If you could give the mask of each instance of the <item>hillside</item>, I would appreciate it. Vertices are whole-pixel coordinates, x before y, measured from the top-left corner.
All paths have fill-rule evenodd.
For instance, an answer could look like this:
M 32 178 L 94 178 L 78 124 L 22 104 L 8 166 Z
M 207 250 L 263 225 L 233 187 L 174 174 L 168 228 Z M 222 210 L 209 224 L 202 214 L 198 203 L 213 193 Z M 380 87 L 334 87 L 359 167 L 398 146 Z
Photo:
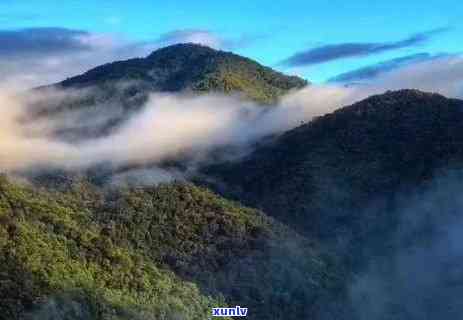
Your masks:
M 45 316 L 61 319 L 205 319 L 212 306 L 239 305 L 249 307 L 249 319 L 297 319 L 345 312 L 339 307 L 330 307 L 338 301 L 344 300 L 346 292 L 342 280 L 342 269 L 337 269 L 335 261 L 319 254 L 316 243 L 299 236 L 287 228 L 267 218 L 255 210 L 247 209 L 218 197 L 206 190 L 186 184 L 162 185 L 158 187 L 130 189 L 105 193 L 84 182 L 76 183 L 65 192 L 53 192 L 15 184 L 1 177 L 0 185 L 0 319 L 41 319 Z
M 458 270 L 463 252 L 447 251 L 456 235 L 449 231 L 463 222 L 460 191 L 463 156 L 463 101 L 416 90 L 402 90 L 374 96 L 321 117 L 277 137 L 268 137 L 242 159 L 206 166 L 193 181 L 217 192 L 222 198 L 203 187 L 177 182 L 149 187 L 106 189 L 112 174 L 133 168 L 106 168 L 104 164 L 80 172 L 31 170 L 30 177 L 36 186 L 21 186 L 3 179 L 0 186 L 0 299 L 8 302 L 1 310 L 0 319 L 41 319 L 39 315 L 58 313 L 75 320 L 83 315 L 92 319 L 204 319 L 212 306 L 237 305 L 249 307 L 249 319 L 314 319 L 323 320 L 346 319 L 421 319 L 419 312 L 453 318 L 462 312 L 456 299 L 463 284 Z M 139 108 L 151 92 L 199 93 L 203 92 L 240 93 L 263 104 L 270 103 L 289 90 L 307 84 L 300 79 L 284 76 L 242 57 L 196 45 L 186 44 L 160 49 L 147 57 L 108 64 L 53 86 L 64 90 L 46 102 L 44 117 L 50 111 L 67 118 L 69 111 L 95 110 L 106 122 L 95 121 L 95 127 L 77 127 L 78 132 L 65 131 L 60 138 L 102 135 Z M 182 159 L 169 159 L 163 165 L 182 168 Z M 84 114 L 84 119 L 93 118 L 92 113 Z M 422 274 L 416 271 L 428 267 Z
M 80 112 L 85 121 L 79 121 L 86 125 L 76 128 L 63 130 L 56 132 L 62 138 L 73 140 L 103 135 L 124 121 L 129 116 L 140 109 L 147 101 L 150 93 L 200 94 L 204 93 L 235 94 L 263 105 L 268 105 L 276 102 L 278 98 L 293 89 L 297 89 L 309 85 L 307 81 L 294 76 L 288 76 L 261 65 L 253 60 L 228 52 L 220 51 L 196 44 L 178 44 L 159 49 L 146 57 L 113 62 L 95 68 L 83 74 L 65 80 L 56 84 L 34 89 L 38 96 L 31 101 L 34 118 L 54 116 L 59 119 L 69 117 L 69 113 Z M 97 123 L 93 124 L 95 118 Z
M 321 117 L 284 134 L 271 143 L 258 149 L 241 162 L 218 165 L 207 169 L 207 173 L 219 178 L 221 183 L 215 185 L 216 189 L 247 204 L 261 209 L 304 234 L 316 235 L 321 240 L 344 242 L 353 237 L 367 238 L 391 223 L 395 219 L 390 213 L 403 190 L 409 192 L 428 182 L 442 170 L 460 168 L 463 160 L 463 101 L 412 90 L 403 90 L 375 96 Z M 365 209 L 375 207 L 374 212 Z
M 119 82 L 135 82 L 137 85 L 130 85 L 126 92 L 131 95 L 144 94 L 148 91 L 169 92 L 178 92 L 187 91 L 202 92 L 239 93 L 248 98 L 264 103 L 274 102 L 278 97 L 292 89 L 306 86 L 308 82 L 297 77 L 284 75 L 247 58 L 229 52 L 219 51 L 203 46 L 195 44 L 177 44 L 157 50 L 145 58 L 140 58 L 110 63 L 91 70 L 79 76 L 67 79 L 57 85 L 66 88 L 80 88 L 94 86 L 105 86 Z
M 371 97 L 321 117 L 286 133 L 256 150 L 240 162 L 215 165 L 204 170 L 208 178 L 206 183 L 225 195 L 262 210 L 306 236 L 314 237 L 334 254 L 348 273 L 343 280 L 349 288 L 349 304 L 354 310 L 354 319 L 450 319 L 461 316 L 463 311 L 458 297 L 463 287 L 461 272 L 462 252 L 460 244 L 463 215 L 462 193 L 463 145 L 463 101 L 413 90 L 402 90 Z M 341 319 L 352 319 L 346 314 Z

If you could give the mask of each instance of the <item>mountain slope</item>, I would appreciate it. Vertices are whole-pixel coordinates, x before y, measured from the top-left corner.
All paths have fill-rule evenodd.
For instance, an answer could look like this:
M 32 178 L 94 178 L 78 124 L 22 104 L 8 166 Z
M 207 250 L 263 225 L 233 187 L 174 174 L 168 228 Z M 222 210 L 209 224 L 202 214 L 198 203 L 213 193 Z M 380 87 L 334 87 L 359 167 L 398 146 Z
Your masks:
M 431 180 L 438 170 L 461 166 L 463 159 L 463 101 L 412 90 L 402 90 L 372 97 L 324 116 L 284 134 L 272 144 L 260 148 L 241 162 L 215 166 L 205 170 L 222 180 L 224 188 L 216 187 L 220 190 L 264 211 L 295 228 L 304 234 L 316 235 L 319 239 L 344 241 L 344 237 L 363 234 L 381 226 L 380 221 L 371 216 L 366 216 L 365 208 L 376 205 L 378 217 L 387 218 L 387 213 L 402 190 L 409 190 Z M 372 221 L 372 225 L 365 228 L 365 221 Z
M 33 190 L 16 186 L 1 178 L 0 187 L 0 311 L 0 319 L 39 319 L 45 318 L 73 319 L 137 319 L 143 315 L 143 319 L 176 319 L 180 316 L 184 319 L 203 319 L 218 302 L 201 294 L 197 287 L 178 278 L 172 272 L 160 269 L 141 252 L 117 245 L 92 218 L 92 213 L 80 203 L 56 194 L 37 193 Z
M 77 123 L 83 123 L 75 128 L 57 130 L 56 134 L 67 140 L 75 140 L 104 135 L 124 121 L 129 116 L 140 109 L 147 101 L 151 93 L 199 94 L 206 93 L 235 94 L 263 105 L 268 105 L 276 102 L 278 98 L 293 89 L 297 89 L 309 85 L 307 81 L 294 76 L 288 76 L 261 65 L 253 60 L 229 52 L 219 51 L 197 44 L 177 44 L 157 50 L 145 58 L 138 58 L 110 63 L 95 68 L 81 75 L 67 79 L 57 84 L 38 88 L 34 91 L 39 94 L 29 101 L 32 106 L 31 119 L 56 117 L 58 122 L 77 114 Z
M 345 300 L 346 291 L 341 280 L 343 271 L 337 268 L 335 261 L 321 255 L 315 243 L 299 236 L 289 229 L 267 218 L 255 210 L 247 209 L 218 197 L 206 190 L 186 184 L 162 185 L 158 187 L 130 189 L 105 193 L 83 182 L 74 184 L 67 192 L 53 192 L 18 186 L 1 177 L 0 186 L 0 282 L 0 319 L 37 319 L 42 314 L 56 314 L 68 319 L 203 319 L 210 314 L 210 308 L 229 304 L 249 307 L 249 319 L 282 319 L 317 318 L 324 314 L 346 313 L 341 307 L 335 307 L 337 302 Z
M 130 87 L 130 94 L 135 94 L 141 91 L 179 92 L 184 91 L 229 93 L 234 92 L 241 93 L 246 97 L 264 103 L 269 103 L 274 101 L 288 90 L 305 86 L 307 82 L 297 77 L 284 75 L 247 58 L 229 52 L 219 51 L 204 46 L 193 44 L 177 44 L 157 50 L 145 58 L 141 58 L 115 62 L 98 67 L 89 71 L 82 75 L 65 80 L 58 85 L 64 88 L 78 88 L 103 85 L 113 82 L 127 82 L 131 81 L 138 82 L 137 86 Z
M 463 216 L 462 192 L 463 172 L 463 101 L 413 90 L 402 90 L 372 97 L 324 116 L 282 135 L 270 144 L 259 148 L 241 162 L 218 165 L 205 169 L 206 173 L 214 177 L 207 182 L 224 194 L 261 209 L 303 234 L 315 238 L 338 257 L 340 264 L 348 271 L 343 280 L 349 289 L 348 305 L 354 310 L 354 316 L 342 315 L 341 319 L 449 319 L 462 316 L 463 310 L 459 299 L 463 286 L 461 271 L 463 252 L 460 245 Z

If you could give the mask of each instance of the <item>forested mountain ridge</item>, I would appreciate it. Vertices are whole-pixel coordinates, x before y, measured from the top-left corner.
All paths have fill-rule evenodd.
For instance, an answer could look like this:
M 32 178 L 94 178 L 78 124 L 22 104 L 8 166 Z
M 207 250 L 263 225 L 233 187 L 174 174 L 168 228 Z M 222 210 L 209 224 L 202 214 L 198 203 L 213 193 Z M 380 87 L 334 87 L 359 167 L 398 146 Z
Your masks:
M 82 74 L 52 85 L 40 87 L 35 89 L 37 99 L 31 99 L 33 117 L 51 118 L 50 116 L 63 119 L 73 113 L 86 112 L 91 119 L 102 119 L 97 124 L 56 132 L 61 137 L 75 139 L 105 135 L 145 106 L 151 94 L 175 94 L 181 96 L 196 96 L 204 94 L 233 95 L 247 101 L 251 101 L 265 107 L 276 104 L 279 98 L 293 90 L 301 89 L 310 83 L 299 77 L 286 75 L 264 66 L 252 60 L 233 53 L 217 50 L 204 46 L 191 44 L 178 44 L 158 49 L 145 58 L 136 58 L 123 61 L 118 61 L 99 66 Z
M 419 184 L 431 179 L 437 170 L 459 165 L 463 159 L 463 101 L 414 90 L 401 90 L 370 97 L 364 100 L 321 117 L 283 134 L 273 142 L 258 149 L 242 161 L 214 166 L 206 170 L 220 179 L 228 192 L 248 204 L 259 208 L 301 231 L 311 234 L 319 234 L 322 238 L 332 233 L 337 220 L 349 223 L 352 212 L 368 206 L 379 197 L 390 196 L 405 188 Z
M 67 192 L 46 191 L 19 185 L 2 177 L 0 184 L 0 279 L 1 319 L 40 319 L 41 314 L 67 319 L 203 319 L 210 315 L 212 306 L 240 305 L 250 307 L 249 318 L 258 320 L 262 314 L 277 319 L 288 319 L 287 314 L 297 304 L 299 309 L 289 318 L 293 319 L 330 312 L 335 313 L 341 311 L 326 309 L 332 301 L 344 299 L 343 293 L 342 270 L 336 267 L 335 261 L 321 255 L 316 244 L 299 236 L 284 226 L 272 221 L 258 212 L 220 198 L 206 190 L 186 184 L 174 184 L 148 188 L 127 189 L 108 194 L 84 182 L 75 183 Z M 278 291 L 273 290 L 274 283 L 280 283 Z
M 156 50 L 145 58 L 139 58 L 114 62 L 92 69 L 81 75 L 67 79 L 57 85 L 66 88 L 80 88 L 92 86 L 109 85 L 115 82 L 135 82 L 137 86 L 129 86 L 128 93 L 133 95 L 147 93 L 142 91 L 171 92 L 193 91 L 198 92 L 241 93 L 246 97 L 262 103 L 273 103 L 278 97 L 292 89 L 300 88 L 308 84 L 306 80 L 293 76 L 287 76 L 262 65 L 252 60 L 229 52 L 219 51 L 205 46 L 194 44 L 178 44 Z

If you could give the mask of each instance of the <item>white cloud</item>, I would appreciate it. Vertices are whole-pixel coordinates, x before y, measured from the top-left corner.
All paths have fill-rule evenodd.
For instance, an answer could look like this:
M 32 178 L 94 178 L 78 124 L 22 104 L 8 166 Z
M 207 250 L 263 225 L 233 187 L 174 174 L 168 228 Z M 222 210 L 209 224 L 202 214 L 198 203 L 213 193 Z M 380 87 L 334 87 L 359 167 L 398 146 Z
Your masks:
M 289 94 L 281 99 L 277 106 L 264 107 L 232 97 L 209 95 L 190 97 L 175 95 L 153 94 L 142 110 L 124 122 L 118 129 L 107 136 L 78 143 L 69 143 L 58 140 L 50 136 L 58 127 L 68 131 L 74 127 L 83 127 L 87 124 L 92 125 L 112 116 L 107 110 L 120 110 L 115 106 L 96 106 L 92 110 L 97 113 L 88 116 L 72 113 L 61 114 L 59 118 L 28 124 L 18 121 L 28 110 L 23 101 L 4 93 L 0 93 L 0 108 L 2 112 L 0 127 L 0 170 L 23 169 L 32 166 L 53 166 L 82 168 L 104 162 L 119 166 L 158 163 L 178 156 L 200 162 L 208 158 L 209 152 L 215 148 L 232 145 L 242 148 L 250 145 L 261 137 L 291 129 L 301 123 L 377 93 L 392 89 L 413 88 L 442 93 L 452 97 L 463 97 L 463 58 L 450 57 L 420 63 L 385 74 L 369 86 L 351 87 L 327 86 L 311 86 Z M 76 90 L 52 94 L 79 94 Z M 53 96 L 46 96 L 42 98 L 45 102 Z
M 451 97 L 456 97 L 463 98 L 463 56 L 451 56 L 418 63 L 384 74 L 371 85 L 378 87 L 391 90 L 406 88 L 410 88 L 439 93 Z
M 286 130 L 298 125 L 302 121 L 327 112 L 352 101 L 355 91 L 342 88 L 310 87 L 284 98 L 278 107 L 264 107 L 232 97 L 209 95 L 194 97 L 160 94 L 153 94 L 143 109 L 123 123 L 119 128 L 107 136 L 78 143 L 68 143 L 52 138 L 51 133 L 63 127 L 67 130 L 93 123 L 100 117 L 96 114 L 87 117 L 71 112 L 65 115 L 68 119 L 63 120 L 63 115 L 33 123 L 18 120 L 30 113 L 23 101 L 1 93 L 0 108 L 4 114 L 0 128 L 0 169 L 7 170 L 22 169 L 32 166 L 54 166 L 68 168 L 82 168 L 101 163 L 110 163 L 117 166 L 157 163 L 180 156 L 193 161 L 201 161 L 207 158 L 208 152 L 215 148 L 225 146 L 235 146 L 244 147 L 266 135 Z M 39 96 L 43 103 L 47 99 L 53 99 L 52 95 L 64 93 L 58 92 L 45 97 Z M 93 110 L 107 110 L 97 107 Z M 72 90 L 73 95 L 78 94 Z
M 52 32 L 48 29 L 28 29 L 26 30 L 12 31 L 5 37 L 10 45 L 8 49 L 0 50 L 0 87 L 6 88 L 23 89 L 57 82 L 84 72 L 94 67 L 111 61 L 147 55 L 152 49 L 158 47 L 154 44 L 143 43 L 134 43 L 119 35 L 90 33 L 81 31 L 62 29 L 52 29 L 53 39 L 49 39 L 47 35 Z
M 205 45 L 214 48 L 218 49 L 223 47 L 224 43 L 223 39 L 217 35 L 207 30 L 195 29 L 181 29 L 179 30 L 175 30 L 164 34 L 160 36 L 158 40 L 161 44 L 165 45 L 169 45 L 179 43 L 193 43 Z

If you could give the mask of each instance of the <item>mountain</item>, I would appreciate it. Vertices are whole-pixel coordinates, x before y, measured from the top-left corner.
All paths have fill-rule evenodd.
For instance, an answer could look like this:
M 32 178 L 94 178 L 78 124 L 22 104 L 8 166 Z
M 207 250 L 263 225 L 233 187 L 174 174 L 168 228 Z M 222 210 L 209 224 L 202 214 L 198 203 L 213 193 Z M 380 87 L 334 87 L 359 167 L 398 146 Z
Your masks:
M 211 315 L 211 307 L 239 305 L 249 307 L 249 319 L 279 319 L 319 318 L 323 314 L 336 314 L 347 312 L 336 306 L 336 301 L 345 299 L 346 292 L 342 282 L 343 270 L 337 269 L 335 261 L 321 254 L 316 244 L 257 211 L 223 199 L 204 189 L 188 184 L 177 183 L 155 187 L 118 190 L 106 193 L 83 181 L 77 182 L 65 191 L 49 191 L 19 184 L 0 176 L 0 319 L 204 319 Z
M 460 245 L 463 222 L 462 184 L 463 176 L 463 101 L 414 90 L 401 90 L 374 96 L 321 117 L 290 131 L 259 147 L 241 161 L 213 165 L 203 170 L 207 179 L 204 183 L 227 197 L 237 199 L 246 205 L 258 208 L 304 235 L 315 239 L 324 249 L 338 258 L 337 268 L 347 270 L 342 281 L 349 292 L 348 299 L 343 302 L 353 310 L 354 317 L 344 314 L 341 319 L 374 319 L 379 320 L 398 319 L 449 319 L 462 316 L 463 310 L 459 299 L 463 286 L 461 269 L 463 252 Z
M 114 86 L 118 83 L 127 83 L 125 90 L 128 96 L 144 95 L 150 91 L 163 92 L 180 92 L 191 91 L 199 93 L 205 92 L 234 93 L 239 93 L 246 97 L 265 104 L 274 102 L 277 98 L 290 90 L 306 86 L 309 82 L 294 76 L 288 76 L 261 65 L 253 60 L 228 52 L 220 51 L 204 46 L 196 44 L 177 44 L 159 49 L 145 58 L 139 58 L 115 62 L 97 67 L 81 75 L 67 79 L 57 85 L 63 88 L 85 88 L 94 86 L 107 88 Z
M 104 181 L 115 172 L 103 164 L 86 172 L 39 172 L 35 186 L 16 183 L 2 177 L 0 181 L 0 299 L 0 319 L 43 319 L 44 315 L 62 319 L 203 319 L 210 315 L 211 306 L 248 306 L 250 319 L 387 320 L 434 318 L 458 318 L 463 312 L 458 298 L 463 287 L 459 246 L 463 206 L 461 190 L 463 154 L 463 101 L 416 90 L 400 90 L 374 96 L 321 117 L 281 135 L 260 141 L 253 151 L 241 159 L 207 166 L 190 182 L 175 182 L 149 187 L 105 188 Z M 51 87 L 38 90 L 64 89 L 65 94 L 46 101 L 45 115 L 95 109 L 110 120 L 93 128 L 81 128 L 82 132 L 92 137 L 103 134 L 142 106 L 151 92 L 201 93 L 205 92 L 238 93 L 263 104 L 270 103 L 289 90 L 307 85 L 302 79 L 282 75 L 242 57 L 193 44 L 183 44 L 160 49 L 144 59 L 133 59 L 105 65 Z M 181 167 L 180 160 L 172 159 L 165 166 Z
M 45 102 L 41 98 L 33 100 L 34 117 L 66 117 L 69 112 L 87 112 L 86 117 L 93 119 L 106 118 L 95 125 L 87 125 L 78 129 L 63 130 L 56 133 L 67 140 L 72 140 L 103 135 L 124 121 L 132 113 L 139 110 L 147 101 L 150 94 L 155 92 L 189 94 L 215 93 L 226 94 L 235 94 L 263 105 L 268 105 L 276 102 L 278 98 L 291 90 L 301 88 L 308 85 L 307 81 L 295 76 L 288 76 L 264 66 L 250 59 L 229 52 L 219 51 L 205 46 L 194 44 L 178 44 L 159 49 L 146 57 L 113 62 L 95 68 L 81 75 L 70 78 L 54 85 L 37 88 L 35 91 L 46 97 Z
M 204 171 L 222 182 L 214 185 L 218 191 L 240 200 L 248 205 L 259 208 L 302 233 L 315 236 L 322 241 L 335 241 L 346 242 L 345 238 L 365 237 L 374 234 L 387 225 L 385 221 L 394 219 L 391 211 L 404 190 L 410 191 L 431 181 L 441 171 L 460 167 L 463 160 L 463 101 L 414 90 L 402 90 L 374 96 L 316 119 L 284 134 L 271 143 L 260 147 L 242 161 L 216 165 L 208 168 Z M 374 213 L 366 208 L 375 207 Z

